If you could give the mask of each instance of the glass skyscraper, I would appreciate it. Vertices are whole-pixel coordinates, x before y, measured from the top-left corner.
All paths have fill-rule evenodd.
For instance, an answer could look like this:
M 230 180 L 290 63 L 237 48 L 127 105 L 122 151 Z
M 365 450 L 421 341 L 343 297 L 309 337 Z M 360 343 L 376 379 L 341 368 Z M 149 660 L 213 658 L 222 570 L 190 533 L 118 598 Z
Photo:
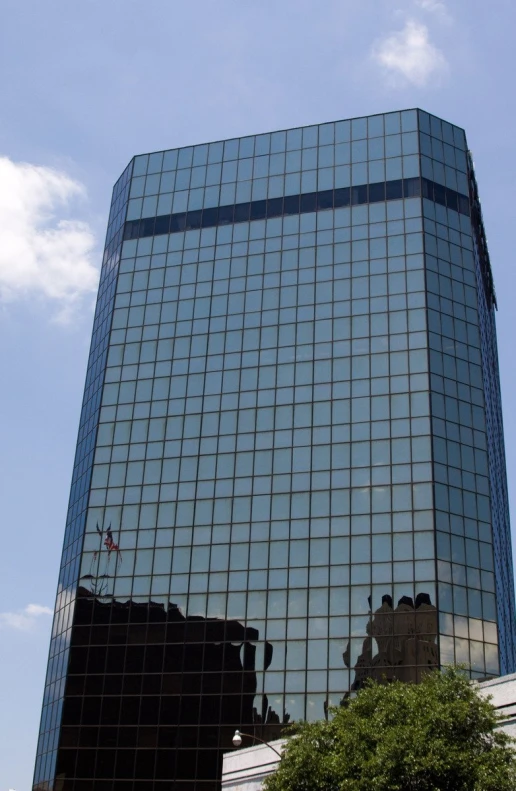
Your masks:
M 417 681 L 423 671 L 446 662 L 467 663 L 477 678 L 515 671 L 515 605 L 494 313 L 496 300 L 473 167 L 463 130 L 416 109 L 135 156 L 115 185 L 97 302 L 65 535 L 35 771 L 35 788 L 57 791 L 215 791 L 219 785 L 222 751 L 229 749 L 235 728 L 266 739 L 277 737 L 286 721 L 323 718 L 369 677 Z

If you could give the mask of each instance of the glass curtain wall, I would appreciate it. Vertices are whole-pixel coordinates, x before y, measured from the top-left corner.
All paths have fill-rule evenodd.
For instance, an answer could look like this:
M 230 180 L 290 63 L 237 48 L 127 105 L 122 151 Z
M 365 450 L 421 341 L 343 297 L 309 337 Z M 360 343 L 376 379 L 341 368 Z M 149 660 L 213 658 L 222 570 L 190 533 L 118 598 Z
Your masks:
M 505 619 L 502 667 L 513 670 L 513 593 L 507 580 L 497 586 L 493 548 L 493 532 L 508 541 L 507 489 L 498 490 L 499 523 L 491 518 L 493 469 L 504 470 L 501 417 L 495 443 L 490 443 L 492 416 L 486 421 L 486 387 L 496 416 L 501 416 L 497 372 L 486 380 L 486 369 L 496 358 L 492 302 L 485 302 L 477 233 L 470 217 L 472 172 L 463 131 L 419 111 L 409 110 L 138 156 L 133 162 L 107 355 L 98 372 L 103 383 L 80 566 L 69 592 L 74 604 L 64 700 L 52 759 L 38 758 L 35 785 L 69 791 L 180 788 L 218 789 L 222 751 L 229 749 L 235 728 L 268 740 L 279 736 L 285 722 L 322 718 L 370 677 L 417 681 L 425 670 L 451 660 L 470 663 L 473 677 L 499 673 L 497 621 L 503 596 Z

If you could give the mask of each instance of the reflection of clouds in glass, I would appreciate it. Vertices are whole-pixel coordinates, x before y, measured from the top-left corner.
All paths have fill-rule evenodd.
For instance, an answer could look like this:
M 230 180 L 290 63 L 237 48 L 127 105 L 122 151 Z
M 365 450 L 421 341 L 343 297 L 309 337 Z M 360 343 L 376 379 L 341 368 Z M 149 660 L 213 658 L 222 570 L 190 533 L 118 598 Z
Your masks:
M 479 618 L 474 618 L 446 613 L 440 613 L 440 646 L 441 662 L 450 664 L 463 662 L 471 666 L 471 670 L 474 675 L 482 676 L 494 674 L 498 665 L 498 658 L 496 647 L 498 637 L 497 626 L 494 622 L 484 621 Z
M 227 594 L 223 593 L 210 593 L 208 599 L 207 618 L 225 618 L 227 602 Z
M 56 611 L 71 603 L 75 600 L 75 590 L 71 588 L 63 588 L 62 584 L 59 583 L 57 595 L 56 600 Z

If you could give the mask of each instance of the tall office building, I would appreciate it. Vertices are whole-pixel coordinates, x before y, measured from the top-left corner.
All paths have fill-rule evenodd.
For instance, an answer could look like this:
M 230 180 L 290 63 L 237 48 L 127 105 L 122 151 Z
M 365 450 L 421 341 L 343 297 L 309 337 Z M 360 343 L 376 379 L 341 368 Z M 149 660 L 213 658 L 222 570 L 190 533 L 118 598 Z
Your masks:
M 35 773 L 35 787 L 57 791 L 216 791 L 223 751 L 230 748 L 234 728 L 266 739 L 277 737 L 286 721 L 321 718 L 369 677 L 417 680 L 425 669 L 451 662 L 468 662 L 474 678 L 515 671 L 514 590 L 494 314 L 496 303 L 475 178 L 463 130 L 416 109 L 135 156 L 115 185 L 97 303 L 66 528 Z

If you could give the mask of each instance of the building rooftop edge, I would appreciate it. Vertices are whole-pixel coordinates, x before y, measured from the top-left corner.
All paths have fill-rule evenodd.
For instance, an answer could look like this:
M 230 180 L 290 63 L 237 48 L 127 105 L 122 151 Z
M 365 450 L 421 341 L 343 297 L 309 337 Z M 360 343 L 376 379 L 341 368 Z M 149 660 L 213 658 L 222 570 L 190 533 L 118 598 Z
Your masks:
M 501 676 L 491 679 L 485 681 L 479 682 L 479 687 L 484 688 L 493 686 L 502 685 L 508 682 L 516 681 L 516 673 Z
M 184 149 L 225 142 L 232 140 L 238 140 L 262 135 L 278 133 L 307 128 L 314 126 L 322 126 L 326 124 L 347 121 L 359 120 L 363 118 L 368 118 L 400 112 L 408 112 L 415 111 L 424 112 L 428 115 L 439 119 L 465 132 L 465 128 L 427 111 L 420 107 L 408 107 L 364 115 L 354 116 L 347 118 L 339 118 L 308 124 L 299 125 L 277 129 L 272 129 L 256 133 L 204 141 L 187 145 L 156 149 L 135 154 L 127 163 L 117 180 L 123 175 L 129 166 L 137 157 L 150 155 L 167 151 L 179 151 Z
M 264 750 L 268 748 L 280 748 L 284 746 L 288 739 L 282 738 L 284 739 L 280 739 L 272 740 L 265 744 L 257 744 L 244 748 L 234 748 L 227 751 L 224 755 L 227 756 L 236 755 L 249 754 L 254 751 Z

